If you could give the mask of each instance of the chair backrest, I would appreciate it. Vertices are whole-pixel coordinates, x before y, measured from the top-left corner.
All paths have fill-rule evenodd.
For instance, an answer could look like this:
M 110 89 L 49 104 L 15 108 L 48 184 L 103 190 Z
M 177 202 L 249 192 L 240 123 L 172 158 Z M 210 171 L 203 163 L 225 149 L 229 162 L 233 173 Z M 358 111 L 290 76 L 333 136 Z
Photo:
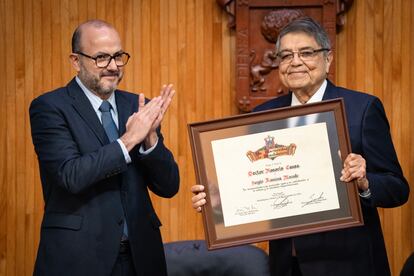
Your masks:
M 170 276 L 207 276 L 211 275 L 218 276 L 230 276 L 234 275 L 241 276 L 270 276 L 268 261 L 268 255 L 261 249 L 251 245 L 247 245 L 208 251 L 204 240 L 188 240 L 168 243 L 164 244 L 168 274 Z
M 413 276 L 414 274 L 414 251 L 407 259 L 401 271 L 400 276 Z

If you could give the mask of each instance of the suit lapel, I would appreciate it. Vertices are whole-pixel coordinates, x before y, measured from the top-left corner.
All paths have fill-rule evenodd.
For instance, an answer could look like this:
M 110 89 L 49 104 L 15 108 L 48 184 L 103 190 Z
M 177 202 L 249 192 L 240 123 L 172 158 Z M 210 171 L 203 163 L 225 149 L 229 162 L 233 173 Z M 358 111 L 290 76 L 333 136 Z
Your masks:
M 69 96 L 73 99 L 72 103 L 75 109 L 80 115 L 86 123 L 93 131 L 99 140 L 103 145 L 109 143 L 108 138 L 100 121 L 90 102 L 86 96 L 77 83 L 75 79 L 71 79 L 73 80 L 67 86 Z
M 326 90 L 323 97 L 323 100 L 327 100 L 339 98 L 339 96 L 337 92 L 336 86 L 332 84 L 333 83 L 328 80 L 327 81 L 327 85 Z
M 115 91 L 115 98 L 117 106 L 118 115 L 118 119 L 119 133 L 120 136 L 124 134 L 126 130 L 125 126 L 127 121 L 129 117 L 134 111 L 132 110 L 133 108 L 133 103 L 130 101 L 128 101 L 127 97 L 119 91 Z
M 280 97 L 280 98 L 279 106 L 277 107 L 286 107 L 291 106 L 292 98 L 292 92 L 290 92 L 284 97 Z

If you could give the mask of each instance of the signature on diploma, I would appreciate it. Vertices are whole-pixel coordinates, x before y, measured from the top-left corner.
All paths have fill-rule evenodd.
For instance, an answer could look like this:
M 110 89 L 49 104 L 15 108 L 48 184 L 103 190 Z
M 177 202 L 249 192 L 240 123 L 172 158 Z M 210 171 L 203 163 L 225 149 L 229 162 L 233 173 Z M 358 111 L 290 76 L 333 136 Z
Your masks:
M 313 194 L 308 198 L 311 200 L 302 202 L 302 208 L 309 205 L 314 204 L 320 204 L 321 202 L 326 200 L 326 199 L 323 194 L 325 193 L 321 192 L 320 194 Z
M 289 200 L 289 197 L 293 196 L 291 195 L 282 195 L 276 199 L 270 206 L 274 208 L 272 209 L 280 209 L 285 207 L 292 203 L 294 203 L 293 202 Z
M 240 216 L 245 216 L 254 214 L 258 212 L 258 210 L 256 206 L 252 204 L 248 206 L 243 206 L 236 209 L 235 214 L 235 215 Z

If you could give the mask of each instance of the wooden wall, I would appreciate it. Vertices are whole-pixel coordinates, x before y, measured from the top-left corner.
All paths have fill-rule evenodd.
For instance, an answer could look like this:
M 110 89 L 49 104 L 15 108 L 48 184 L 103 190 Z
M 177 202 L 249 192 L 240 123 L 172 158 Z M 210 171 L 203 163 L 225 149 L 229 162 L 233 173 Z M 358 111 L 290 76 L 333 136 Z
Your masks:
M 182 180 L 179 194 L 170 201 L 153 197 L 155 206 L 164 224 L 162 230 L 165 241 L 204 238 L 201 216 L 191 209 L 189 188 L 195 181 L 187 132 L 187 123 L 237 114 L 234 102 L 234 34 L 227 29 L 227 17 L 218 7 L 214 0 L 83 0 L 0 0 L 0 60 L 3 64 L 0 76 L 0 101 L 3 105 L 3 117 L 0 121 L 0 256 L 0 275 L 31 275 L 39 238 L 39 230 L 42 214 L 43 202 L 36 157 L 31 143 L 28 107 L 34 97 L 44 92 L 66 84 L 74 75 L 68 61 L 71 35 L 78 23 L 91 18 L 101 18 L 114 24 L 121 34 L 125 48 L 132 56 L 121 87 L 128 90 L 145 93 L 150 97 L 156 95 L 161 84 L 168 82 L 174 83 L 178 93 L 163 123 L 163 130 L 167 144 L 173 152 L 180 167 Z M 414 72 L 411 68 L 414 50 L 414 2 L 400 0 L 357 0 L 347 15 L 345 29 L 337 38 L 337 84 L 375 94 L 383 100 L 391 125 L 395 145 L 405 173 L 410 182 L 414 184 L 414 174 L 410 169 L 414 168 L 414 113 L 410 108 L 414 103 L 413 92 Z M 414 199 L 410 199 L 409 203 L 400 208 L 380 210 L 389 257 L 394 275 L 397 275 L 405 259 L 414 248 L 414 222 L 412 211 Z

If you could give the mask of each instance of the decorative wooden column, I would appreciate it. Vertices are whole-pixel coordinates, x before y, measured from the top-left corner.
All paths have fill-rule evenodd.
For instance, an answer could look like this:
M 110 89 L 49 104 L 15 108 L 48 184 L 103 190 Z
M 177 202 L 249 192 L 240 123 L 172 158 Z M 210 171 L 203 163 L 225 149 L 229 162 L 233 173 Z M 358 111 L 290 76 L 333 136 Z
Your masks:
M 236 34 L 236 99 L 239 109 L 243 112 L 251 111 L 256 106 L 266 101 L 279 96 L 287 92 L 279 80 L 278 73 L 278 66 L 275 49 L 275 43 L 280 30 L 289 22 L 300 17 L 309 16 L 321 23 L 328 33 L 331 41 L 332 51 L 335 52 L 335 37 L 336 33 L 344 23 L 344 14 L 350 7 L 353 1 L 327 0 L 216 0 L 230 16 L 229 27 L 235 28 Z M 335 79 L 335 59 L 330 68 L 329 79 Z

